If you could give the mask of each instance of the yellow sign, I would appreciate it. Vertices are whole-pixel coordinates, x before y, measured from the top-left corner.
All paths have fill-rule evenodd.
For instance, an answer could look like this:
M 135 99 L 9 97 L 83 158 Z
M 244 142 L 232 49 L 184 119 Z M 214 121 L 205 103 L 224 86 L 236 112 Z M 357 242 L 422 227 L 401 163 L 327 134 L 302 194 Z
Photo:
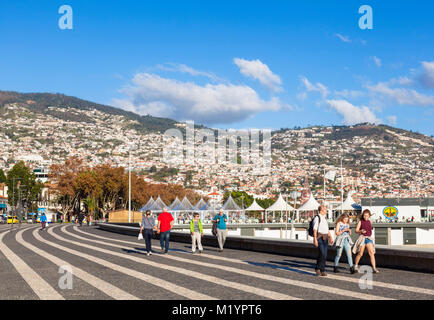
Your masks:
M 390 206 L 389 207 L 385 207 L 383 210 L 383 214 L 386 218 L 391 220 L 396 218 L 398 214 L 398 209 L 396 207 Z

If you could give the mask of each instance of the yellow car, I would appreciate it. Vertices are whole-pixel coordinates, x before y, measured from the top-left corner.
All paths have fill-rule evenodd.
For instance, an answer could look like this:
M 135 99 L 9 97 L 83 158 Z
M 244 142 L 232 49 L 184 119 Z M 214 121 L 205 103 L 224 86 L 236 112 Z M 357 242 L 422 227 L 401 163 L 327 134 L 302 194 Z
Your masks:
M 7 224 L 15 224 L 19 223 L 19 219 L 18 221 L 17 216 L 8 216 L 7 220 Z

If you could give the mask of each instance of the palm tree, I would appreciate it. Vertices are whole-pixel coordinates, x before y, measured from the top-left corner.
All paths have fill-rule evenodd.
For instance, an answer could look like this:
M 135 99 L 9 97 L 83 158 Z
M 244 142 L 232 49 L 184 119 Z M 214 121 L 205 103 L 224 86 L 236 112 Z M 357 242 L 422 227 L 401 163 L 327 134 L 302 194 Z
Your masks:
M 88 210 L 88 214 L 87 219 L 89 219 L 89 216 L 93 214 L 95 210 L 96 206 L 96 202 L 95 198 L 90 197 L 86 197 L 88 198 L 84 199 L 84 203 Z M 94 219 L 96 218 L 94 217 L 93 217 Z

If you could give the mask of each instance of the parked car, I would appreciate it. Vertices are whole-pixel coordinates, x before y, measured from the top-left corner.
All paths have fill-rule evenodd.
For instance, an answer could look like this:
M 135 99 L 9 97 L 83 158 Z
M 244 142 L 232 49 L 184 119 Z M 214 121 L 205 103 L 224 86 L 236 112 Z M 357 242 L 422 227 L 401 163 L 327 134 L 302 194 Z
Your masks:
M 18 221 L 17 216 L 8 216 L 7 220 L 7 224 L 17 224 L 19 223 L 19 219 Z

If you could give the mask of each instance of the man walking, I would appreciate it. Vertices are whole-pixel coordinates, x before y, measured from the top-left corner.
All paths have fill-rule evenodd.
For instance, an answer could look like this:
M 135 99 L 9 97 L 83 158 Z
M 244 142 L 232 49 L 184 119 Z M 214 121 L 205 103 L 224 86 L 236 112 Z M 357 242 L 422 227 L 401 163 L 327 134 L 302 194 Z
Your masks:
M 316 265 L 315 270 L 318 276 L 327 276 L 325 269 L 327 256 L 328 246 L 329 243 L 332 244 L 332 237 L 329 229 L 326 215 L 327 211 L 327 207 L 325 204 L 321 204 L 318 209 L 320 215 L 314 216 L 314 244 L 318 249 L 318 257 Z
M 227 233 L 226 225 L 227 219 L 227 217 L 223 210 L 220 210 L 218 215 L 215 216 L 213 220 L 217 221 L 217 237 L 219 246 L 219 250 L 217 251 L 221 252 L 223 251 L 223 247 L 226 239 Z
M 160 244 L 162 251 L 163 254 L 168 253 L 169 247 L 170 231 L 172 228 L 174 223 L 174 219 L 171 214 L 167 212 L 167 208 L 165 207 L 162 212 L 158 217 L 157 233 L 160 234 Z
M 196 242 L 199 249 L 199 250 L 200 255 L 203 251 L 203 248 L 201 243 L 201 239 L 203 235 L 203 226 L 202 222 L 199 217 L 199 213 L 195 212 L 193 216 L 193 220 L 190 221 L 190 230 L 192 238 L 192 253 L 195 254 L 196 250 Z
M 42 213 L 40 220 L 41 222 L 41 226 L 42 226 L 41 230 L 44 230 L 46 227 L 47 218 L 45 214 L 46 213 Z

